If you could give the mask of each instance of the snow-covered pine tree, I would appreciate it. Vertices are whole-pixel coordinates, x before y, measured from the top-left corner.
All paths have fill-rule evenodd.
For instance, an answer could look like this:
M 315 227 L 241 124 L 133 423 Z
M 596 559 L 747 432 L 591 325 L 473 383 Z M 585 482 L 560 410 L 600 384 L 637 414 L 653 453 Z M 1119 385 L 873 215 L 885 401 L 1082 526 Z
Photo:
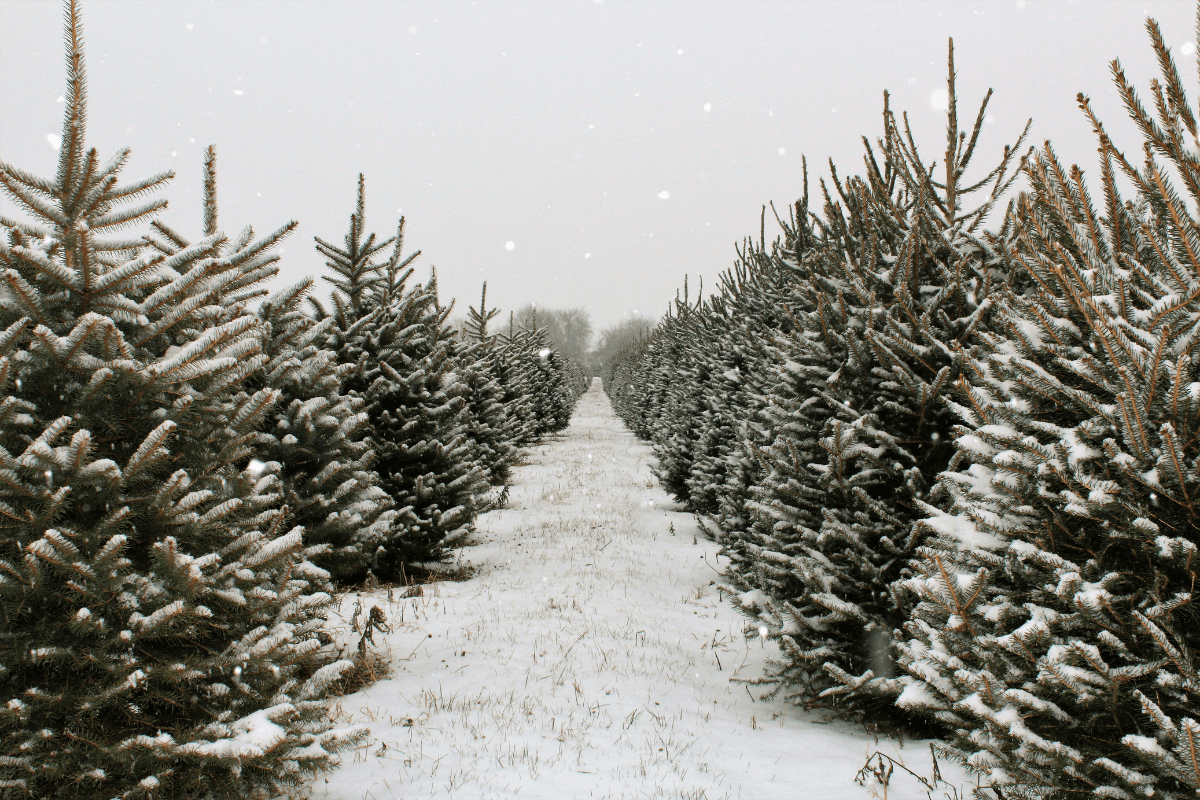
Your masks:
M 608 373 L 604 378 L 605 389 L 616 412 L 635 435 L 644 440 L 649 440 L 662 401 L 663 389 L 660 383 L 665 372 L 671 368 L 662 332 L 669 320 L 663 319 L 646 338 L 631 345 L 611 360 Z
M 677 323 L 675 315 L 669 310 L 649 337 L 630 348 L 613 362 L 611 378 L 605 381 L 615 410 L 634 434 L 643 439 L 654 443 L 661 425 L 669 387 L 680 357 L 679 341 L 673 334 L 673 329 Z
M 563 379 L 564 403 L 567 410 L 568 423 L 578 400 L 591 386 L 592 378 L 591 368 L 579 359 L 559 352 L 563 359 L 562 367 Z
M 479 459 L 487 474 L 489 484 L 502 487 L 507 482 L 512 464 L 517 456 L 517 442 L 524 438 L 521 432 L 513 428 L 514 424 L 504 404 L 504 390 L 501 384 L 501 370 L 494 336 L 488 332 L 488 325 L 499 313 L 498 309 L 487 309 L 486 281 L 482 287 L 480 308 L 468 307 L 468 316 L 464 328 L 464 342 L 457 357 L 461 381 L 465 387 L 469 415 L 468 436 L 475 446 Z
M 689 330 L 683 331 L 693 345 L 686 353 L 687 376 L 674 391 L 678 398 L 671 401 L 675 407 L 667 414 L 674 418 L 673 447 L 658 455 L 665 474 L 676 473 L 664 485 L 699 515 L 710 517 L 718 513 L 729 466 L 730 447 L 737 445 L 745 410 L 736 407 L 734 398 L 745 362 L 740 357 L 737 334 L 740 323 L 727 310 L 732 306 L 726 296 L 718 294 L 702 301 L 701 307 L 687 319 Z M 671 470 L 665 469 L 672 462 L 678 462 Z
M 612 373 L 616 357 L 633 345 L 645 339 L 654 329 L 654 323 L 646 317 L 637 316 L 602 330 L 599 334 L 595 348 L 591 352 L 588 358 L 593 374 L 606 380 Z
M 691 303 L 688 296 L 688 281 L 684 278 L 683 297 L 677 297 L 672 312 L 667 314 L 659 327 L 658 346 L 670 354 L 662 372 L 647 377 L 654 382 L 656 395 L 661 395 L 658 423 L 649 437 L 654 443 L 654 473 L 662 487 L 681 503 L 689 503 L 688 480 L 691 475 L 692 451 L 700 437 L 706 403 L 703 393 L 715 360 L 714 351 L 719 340 L 719 330 L 703 302 Z
M 758 563 L 744 604 L 780 637 L 784 656 L 764 681 L 778 683 L 793 701 L 873 718 L 894 708 L 895 673 L 891 652 L 892 632 L 905 621 L 908 605 L 891 587 L 905 576 L 917 541 L 911 535 L 914 523 L 935 500 L 930 491 L 954 452 L 950 442 L 955 420 L 947 400 L 994 293 L 1007 277 L 992 239 L 982 234 L 983 221 L 1020 172 L 1013 170 L 1024 134 L 978 182 L 963 179 L 977 145 L 991 92 L 984 98 L 970 133 L 959 130 L 952 41 L 948 77 L 947 141 L 940 180 L 922 159 L 907 124 L 899 125 L 884 95 L 884 136 L 865 153 L 866 177 L 841 181 L 833 171 L 834 198 L 822 180 L 825 200 L 821 240 L 811 255 L 793 315 L 798 329 L 784 340 L 788 361 L 780 376 L 783 388 L 771 407 L 775 440 L 760 453 L 770 469 L 756 489 L 757 539 L 749 545 Z
M 715 519 L 723 554 L 731 560 L 724 573 L 730 586 L 740 592 L 766 592 L 757 605 L 766 608 L 766 597 L 791 597 L 798 585 L 785 566 L 762 556 L 788 546 L 771 524 L 764 525 L 762 486 L 771 484 L 796 507 L 798 496 L 815 502 L 819 495 L 793 478 L 777 484 L 782 449 L 767 446 L 786 437 L 786 464 L 796 473 L 816 459 L 816 440 L 824 419 L 813 414 L 817 389 L 825 389 L 824 377 L 832 370 L 807 374 L 792 357 L 794 348 L 785 346 L 790 337 L 799 335 L 797 319 L 814 310 L 811 287 L 813 271 L 821 265 L 815 257 L 819 223 L 810 211 L 806 168 L 803 195 L 789 211 L 789 220 L 779 220 L 783 235 L 771 252 L 756 252 L 749 241 L 739 264 L 758 262 L 761 272 L 769 260 L 776 289 L 768 294 L 759 291 L 758 307 L 773 302 L 777 330 L 753 336 L 748 328 L 742 338 L 748 344 L 755 343 L 761 355 L 750 370 L 736 370 L 725 379 L 740 381 L 745 374 L 752 377 L 750 390 L 759 396 L 756 420 L 742 420 L 736 415 L 740 405 L 753 400 L 730 398 L 724 411 L 725 426 L 740 429 L 740 435 L 726 449 L 725 478 L 713 490 L 719 504 Z M 734 279 L 750 288 L 744 277 L 749 272 L 744 265 L 724 283 L 732 286 Z M 811 527 L 819 526 L 818 503 L 814 508 Z M 744 599 L 748 607 L 757 593 Z
M 483 468 L 476 462 L 467 434 L 467 410 L 462 387 L 454 370 L 455 342 L 446 321 L 451 309 L 439 306 L 435 282 L 409 287 L 411 264 L 421 251 L 402 255 L 404 220 L 400 220 L 396 236 L 378 243 L 374 234 L 364 235 L 365 181 L 360 174 L 356 208 L 342 249 L 318 238 L 317 245 L 333 275 L 324 277 L 334 286 L 331 314 L 316 304 L 318 317 L 333 319 L 327 346 L 336 351 L 341 362 L 352 365 L 346 386 L 365 400 L 382 488 L 393 498 L 399 511 L 391 540 L 380 546 L 372 556 L 372 570 L 381 577 L 397 574 L 405 563 L 438 561 L 445 555 L 448 543 L 468 531 L 487 483 Z M 386 262 L 376 264 L 372 258 L 390 245 L 393 252 Z
M 533 389 L 531 375 L 515 339 L 515 330 L 510 312 L 509 333 L 494 335 L 493 353 L 502 391 L 502 401 L 508 417 L 507 437 L 517 448 L 529 444 L 538 438 L 538 424 L 533 403 Z
M 271 439 L 261 445 L 264 458 L 282 464 L 280 475 L 293 522 L 304 527 L 308 558 L 337 579 L 350 579 L 365 572 L 370 555 L 392 538 L 397 514 L 374 469 L 375 453 L 366 434 L 370 429 L 362 398 L 343 392 L 343 383 L 354 365 L 338 363 L 337 354 L 323 347 L 332 320 L 317 321 L 302 308 L 313 283 L 311 277 L 277 293 L 261 305 L 257 314 L 268 330 L 264 352 L 269 359 L 262 378 L 264 385 L 280 390 L 281 398 L 264 426 Z
M 1005 798 L 1096 797 L 1194 798 L 1200 787 L 1200 615 L 1195 598 L 1200 480 L 1200 365 L 1193 354 L 1200 332 L 1200 230 L 1193 208 L 1200 197 L 1197 124 L 1173 59 L 1154 20 L 1146 22 L 1163 77 L 1151 85 L 1155 116 L 1150 115 L 1115 60 L 1111 66 L 1118 90 L 1143 136 L 1145 160 L 1140 170 L 1115 146 L 1083 95 L 1078 99 L 1099 140 L 1103 205 L 1098 213 L 1079 168 L 1064 169 L 1048 144 L 1026 168 L 1033 193 L 1021 195 L 1012 257 L 1027 281 L 1022 291 L 1001 294 L 1001 328 L 990 334 L 963 387 L 962 427 L 956 444 L 970 466 L 941 476 L 955 503 L 948 513 L 932 513 L 923 525 L 939 536 L 923 548 L 922 574 L 908 582 L 922 596 L 901 647 L 901 661 L 910 679 L 898 703 L 938 717 L 952 729 L 946 752 L 980 774 Z M 1115 178 L 1118 169 L 1134 184 L 1137 201 L 1123 201 Z M 1174 187 L 1181 179 L 1186 200 Z
M 395 242 L 394 237 L 377 243 L 374 232 L 364 239 L 365 195 L 365 177 L 360 173 L 358 180 L 357 204 L 342 249 L 315 236 L 317 251 L 326 258 L 326 265 L 332 274 L 322 275 L 322 279 L 332 285 L 331 297 L 332 311 L 328 310 L 314 298 L 309 298 L 315 317 L 320 320 L 331 318 L 332 322 L 327 346 L 337 352 L 340 362 L 352 365 L 353 369 L 347 378 L 360 390 L 370 383 L 365 376 L 373 372 L 379 359 L 379 347 L 369 333 L 384 312 L 374 293 L 382 280 L 381 267 L 373 258 Z M 421 253 L 417 250 L 396 266 L 404 270 Z
M 272 270 L 269 249 L 293 228 L 290 224 L 257 241 L 248 229 L 233 243 L 216 230 L 170 256 L 154 251 L 144 238 L 104 238 L 114 231 L 141 223 L 166 205 L 163 199 L 128 205 L 172 177 L 167 172 L 120 187 L 116 181 L 129 153 L 125 149 L 105 164 L 85 144 L 85 85 L 81 26 L 76 2 L 66 3 L 67 108 L 56 176 L 47 180 L 0 163 L 0 184 L 32 221 L 0 220 L 4 290 L 0 304 L 0 458 L 6 478 L 0 484 L 0 698 L 0 782 L 5 794 L 46 798 L 264 797 L 298 792 L 303 778 L 331 765 L 335 752 L 361 739 L 363 732 L 332 730 L 321 698 L 350 662 L 330 662 L 316 638 L 329 602 L 328 575 L 303 559 L 302 531 L 288 528 L 276 464 L 247 460 L 257 455 L 258 427 L 277 399 L 276 390 L 247 391 L 246 381 L 264 366 L 262 325 L 242 307 Z
M 543 382 L 547 389 L 548 412 L 553 422 L 553 432 L 560 432 L 566 429 L 569 424 L 577 400 L 587 387 L 587 381 L 583 378 L 582 367 L 578 362 L 562 353 L 550 340 L 545 328 L 540 328 L 533 333 L 536 341 L 538 359 L 535 366 L 543 373 Z
M 543 328 L 537 327 L 520 331 L 518 341 L 530 375 L 533 394 L 532 401 L 538 432 L 542 436 L 560 431 L 566 424 L 567 420 L 563 418 L 562 385 L 560 370 L 561 362 L 550 344 Z
M 698 447 L 689 485 L 694 505 L 702 511 L 715 502 L 716 510 L 711 512 L 717 538 L 731 560 L 739 559 L 740 539 L 751 526 L 747 505 L 752 500 L 751 488 L 761 480 L 762 462 L 756 453 L 771 440 L 767 410 L 783 359 L 778 338 L 794 327 L 791 311 L 797 281 L 802 277 L 791 260 L 783 257 L 784 242 L 777 238 L 768 245 L 765 236 L 766 215 L 763 208 L 758 244 L 748 238 L 740 249 L 734 268 L 722 276 L 720 295 L 726 299 L 723 315 L 727 320 L 727 333 L 719 349 L 723 360 L 711 376 L 714 385 L 709 397 L 712 419 Z M 785 232 L 796 233 L 791 246 L 811 235 L 811 221 L 807 212 L 807 180 L 805 163 L 805 192 L 793 210 L 795 224 L 790 228 L 779 220 Z
M 507 403 L 511 400 L 518 413 L 528 414 L 527 422 L 532 440 L 563 429 L 568 424 L 574 400 L 569 401 L 562 357 L 547 342 L 544 329 L 536 328 L 536 318 L 532 328 L 514 327 L 511 320 L 509 334 L 501 337 L 501 359 Z
M 653 444 L 657 463 L 653 469 L 661 484 L 681 502 L 689 503 L 687 482 L 692 466 L 692 450 L 700 434 L 698 417 L 705 409 L 700 393 L 711 366 L 712 359 L 702 342 L 715 346 L 717 339 L 713 329 L 712 310 L 702 301 L 691 302 L 686 275 L 681 296 L 678 292 L 667 312 L 649 336 L 614 359 L 605 385 L 617 412 L 635 434 Z
M 318 322 L 301 308 L 314 282 L 311 278 L 278 292 L 259 307 L 257 315 L 266 327 L 264 353 L 269 360 L 263 370 L 250 378 L 250 387 L 279 389 L 281 398 L 266 418 L 264 435 L 259 442 L 259 460 L 281 463 L 280 476 L 292 524 L 303 527 L 307 558 L 339 579 L 363 574 L 370 554 L 389 537 L 395 515 L 390 498 L 379 487 L 379 478 L 371 467 L 375 455 L 366 439 L 367 421 L 362 399 L 342 393 L 342 385 L 353 366 L 338 363 L 335 352 L 318 346 L 326 339 L 331 320 Z M 206 236 L 217 231 L 216 165 L 215 149 L 206 149 L 204 168 L 205 205 L 204 226 Z M 181 235 L 155 222 L 161 234 L 150 241 L 161 253 L 171 256 L 191 245 Z M 261 269 L 273 264 L 279 257 L 264 258 Z

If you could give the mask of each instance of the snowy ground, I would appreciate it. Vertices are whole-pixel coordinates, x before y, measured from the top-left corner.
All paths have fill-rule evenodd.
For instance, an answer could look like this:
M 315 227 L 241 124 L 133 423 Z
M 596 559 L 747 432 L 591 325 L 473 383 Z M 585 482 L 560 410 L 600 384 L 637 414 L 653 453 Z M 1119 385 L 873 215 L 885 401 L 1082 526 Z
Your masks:
M 875 749 L 904 760 L 920 775 L 932 772 L 926 743 L 876 740 L 860 727 L 825 721 L 778 701 L 759 699 L 731 677 L 757 677 L 775 645 L 742 638 L 743 619 L 719 596 L 717 546 L 699 536 L 691 516 L 675 511 L 649 472 L 650 451 L 627 431 L 614 415 L 598 381 L 581 400 L 566 435 L 530 450 L 527 465 L 517 469 L 508 506 L 482 517 L 472 543 L 459 556 L 477 570 L 468 582 L 429 584 L 421 597 L 400 598 L 400 590 L 351 595 L 341 605 L 344 625 L 357 603 L 380 606 L 392 623 L 392 633 L 375 637 L 393 664 L 392 676 L 342 700 L 333 708 L 336 720 L 369 725 L 374 740 L 314 787 L 314 799 L 377 800 L 392 798 L 686 798 L 690 800 L 884 797 L 883 787 L 855 785 L 854 776 Z M 896 773 L 885 795 L 893 800 L 927 797 L 915 779 Z

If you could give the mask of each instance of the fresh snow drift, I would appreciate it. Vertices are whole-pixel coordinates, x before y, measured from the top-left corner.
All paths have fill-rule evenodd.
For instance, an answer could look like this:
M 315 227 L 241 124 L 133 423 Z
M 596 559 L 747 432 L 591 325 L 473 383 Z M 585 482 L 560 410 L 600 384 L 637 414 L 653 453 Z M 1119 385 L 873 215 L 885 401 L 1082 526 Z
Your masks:
M 932 771 L 926 743 L 877 741 L 860 727 L 829 722 L 779 700 L 756 700 L 761 691 L 729 680 L 760 676 L 764 660 L 778 652 L 775 643 L 743 637 L 745 621 L 721 595 L 717 545 L 702 538 L 690 514 L 678 512 L 655 482 L 649 469 L 650 450 L 623 427 L 596 380 L 580 401 L 567 433 L 530 450 L 527 465 L 516 468 L 507 507 L 479 517 L 478 530 L 457 557 L 477 571 L 471 581 L 425 585 L 421 597 L 401 598 L 399 589 L 345 595 L 340 608 L 341 639 L 355 646 L 359 637 L 348 629 L 357 603 L 363 619 L 374 604 L 387 614 L 392 633 L 375 635 L 375 644 L 391 657 L 393 676 L 334 703 L 336 723 L 370 726 L 373 739 L 314 787 L 314 798 L 345 800 L 404 798 L 737 798 L 778 800 L 883 796 L 882 787 L 858 787 L 853 779 L 872 751 L 881 750 L 926 776 Z M 886 795 L 893 800 L 926 797 L 914 779 L 896 774 Z

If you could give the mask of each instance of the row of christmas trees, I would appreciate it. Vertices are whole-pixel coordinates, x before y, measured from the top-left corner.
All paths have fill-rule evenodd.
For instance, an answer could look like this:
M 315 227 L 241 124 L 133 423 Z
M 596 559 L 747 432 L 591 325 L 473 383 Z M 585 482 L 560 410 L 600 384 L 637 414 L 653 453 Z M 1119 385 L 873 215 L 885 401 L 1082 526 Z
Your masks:
M 172 177 L 170 172 L 122 185 L 118 181 L 128 150 L 105 162 L 85 145 L 85 82 L 80 20 L 75 0 L 67 2 L 67 109 L 57 174 L 48 180 L 0 163 L 0 186 L 32 219 L 0 219 L 0 784 L 5 797 L 72 798 L 267 797 L 298 790 L 305 778 L 332 765 L 336 753 L 363 740 L 365 731 L 332 727 L 325 701 L 351 662 L 336 659 L 323 628 L 334 583 L 397 575 L 409 562 L 438 560 L 504 482 L 521 446 L 565 425 L 585 379 L 532 329 L 492 335 L 485 295 L 460 336 L 452 332 L 435 283 L 410 283 L 414 255 L 402 256 L 403 225 L 386 241 L 364 233 L 363 180 L 343 248 L 318 239 L 334 288 L 330 308 L 307 300 L 311 279 L 266 298 L 264 283 L 278 272 L 273 249 L 296 223 L 259 237 L 250 228 L 230 237 L 217 224 L 215 153 L 209 149 L 204 164 L 204 219 L 194 239 L 151 219 L 167 202 L 146 197 Z
M 604 386 L 629 427 L 654 443 L 662 483 L 695 511 L 723 545 L 739 607 L 781 644 L 781 657 L 763 681 L 798 703 L 872 720 L 884 717 L 915 723 L 944 736 L 943 751 L 982 777 L 981 797 L 1194 797 L 1200 785 L 1200 610 L 1195 596 L 1200 536 L 1200 310 L 1200 141 L 1180 75 L 1154 21 L 1147 24 L 1163 75 L 1151 89 L 1152 115 L 1114 61 L 1115 84 L 1144 138 L 1141 164 L 1118 149 L 1082 94 L 1077 98 L 1099 141 L 1101 195 L 1095 202 L 1080 170 L 1063 166 L 1050 146 L 1019 154 L 1024 135 L 977 181 L 966 180 L 988 104 L 985 99 L 971 129 L 960 131 L 951 44 L 946 148 L 937 163 L 921 157 L 908 125 L 884 104 L 884 135 L 866 146 L 864 175 L 822 183 L 821 214 L 810 211 L 807 187 L 774 243 L 748 241 L 712 298 L 690 302 L 686 291 L 653 333 L 610 364 Z M 1029 182 L 992 232 L 984 220 L 1021 173 Z M 1131 199 L 1120 195 L 1118 173 L 1134 186 Z

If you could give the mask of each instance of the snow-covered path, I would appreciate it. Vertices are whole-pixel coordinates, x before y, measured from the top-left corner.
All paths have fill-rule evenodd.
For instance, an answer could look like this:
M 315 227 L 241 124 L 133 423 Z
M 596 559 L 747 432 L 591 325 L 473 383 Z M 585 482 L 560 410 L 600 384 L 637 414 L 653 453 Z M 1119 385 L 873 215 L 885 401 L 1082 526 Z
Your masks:
M 918 773 L 930 773 L 928 749 L 921 743 L 876 742 L 859 727 L 823 721 L 778 701 L 762 701 L 729 678 L 757 676 L 774 645 L 742 639 L 743 619 L 718 595 L 716 545 L 698 536 L 692 517 L 673 508 L 649 472 L 650 450 L 631 435 L 616 417 L 597 381 L 582 398 L 566 435 L 530 450 L 528 464 L 517 469 L 507 507 L 482 516 L 473 544 L 460 553 L 477 571 L 468 582 L 429 584 L 421 597 L 403 598 L 383 590 L 344 600 L 341 611 L 348 620 L 356 601 L 380 606 L 393 624 L 393 633 L 376 638 L 393 660 L 393 676 L 341 700 L 334 713 L 339 720 L 370 725 L 374 740 L 314 787 L 314 797 L 344 800 L 403 798 L 751 798 L 868 798 L 873 792 L 852 782 L 868 753 L 877 749 L 905 758 Z M 895 777 L 888 798 L 926 797 L 913 779 Z

